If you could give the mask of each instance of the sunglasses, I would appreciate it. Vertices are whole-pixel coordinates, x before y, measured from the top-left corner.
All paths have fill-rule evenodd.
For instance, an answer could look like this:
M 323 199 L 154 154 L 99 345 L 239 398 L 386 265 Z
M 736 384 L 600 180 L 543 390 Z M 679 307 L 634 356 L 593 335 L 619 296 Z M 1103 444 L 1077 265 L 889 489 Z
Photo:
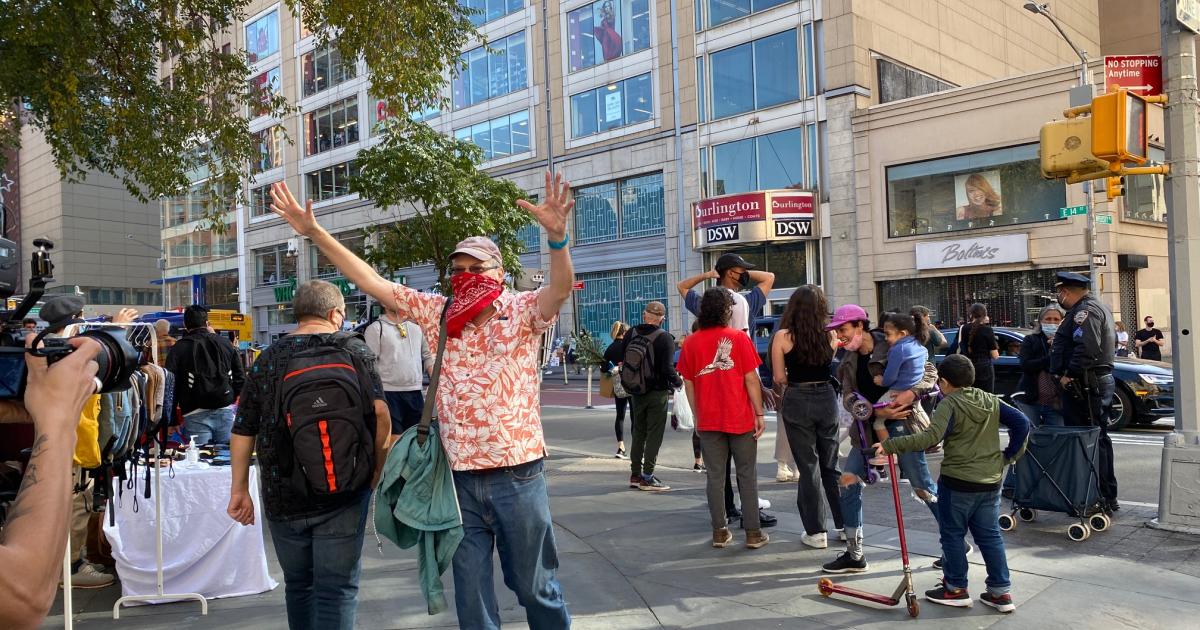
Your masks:
M 452 267 L 449 271 L 449 276 L 455 276 L 467 272 L 474 274 L 481 274 L 487 271 L 498 269 L 501 265 L 496 264 L 494 265 L 473 265 L 469 267 Z

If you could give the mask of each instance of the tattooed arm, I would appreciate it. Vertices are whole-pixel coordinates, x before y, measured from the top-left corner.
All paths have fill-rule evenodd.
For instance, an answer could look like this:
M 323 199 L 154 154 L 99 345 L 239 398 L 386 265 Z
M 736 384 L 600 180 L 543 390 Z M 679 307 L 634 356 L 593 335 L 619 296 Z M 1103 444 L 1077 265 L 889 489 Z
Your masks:
M 28 383 L 25 398 L 26 406 L 35 424 L 35 442 L 17 499 L 10 507 L 0 543 L 0 567 L 21 569 L 0 571 L 0 628 L 34 628 L 41 622 L 54 600 L 65 551 L 72 493 L 71 469 L 76 429 L 85 400 L 95 391 L 96 356 L 101 348 L 96 342 L 83 337 L 69 340 L 78 350 L 48 369 L 45 359 L 27 355 Z

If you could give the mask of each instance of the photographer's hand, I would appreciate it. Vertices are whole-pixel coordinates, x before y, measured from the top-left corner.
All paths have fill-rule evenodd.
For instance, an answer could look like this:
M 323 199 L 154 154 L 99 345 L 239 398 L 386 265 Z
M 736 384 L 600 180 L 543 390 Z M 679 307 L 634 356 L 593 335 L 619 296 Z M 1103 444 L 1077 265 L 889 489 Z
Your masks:
M 112 323 L 125 324 L 134 322 L 139 313 L 136 309 L 128 308 L 122 308 L 117 314 L 113 316 Z
M 101 349 L 96 341 L 85 338 L 70 339 L 76 351 L 49 367 L 45 358 L 26 354 L 28 381 L 25 397 L 26 406 L 34 421 L 36 437 L 18 496 L 8 511 L 0 553 L 0 567 L 20 567 L 20 571 L 0 571 L 0 627 L 37 627 L 53 603 L 62 566 L 61 551 L 66 545 L 72 488 L 72 457 L 76 441 L 75 429 L 85 402 L 94 391 L 97 366 L 93 360 Z

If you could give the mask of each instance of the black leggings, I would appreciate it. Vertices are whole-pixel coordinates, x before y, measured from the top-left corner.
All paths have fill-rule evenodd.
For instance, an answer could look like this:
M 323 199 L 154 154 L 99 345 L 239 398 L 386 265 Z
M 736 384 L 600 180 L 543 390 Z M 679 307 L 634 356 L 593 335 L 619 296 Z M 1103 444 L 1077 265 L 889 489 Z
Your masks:
M 702 455 L 700 438 L 697 431 L 693 430 L 692 435 L 692 446 L 694 458 L 695 459 L 699 460 Z
M 624 442 L 623 426 L 629 401 L 629 398 L 616 398 L 616 410 L 615 431 L 617 442 Z

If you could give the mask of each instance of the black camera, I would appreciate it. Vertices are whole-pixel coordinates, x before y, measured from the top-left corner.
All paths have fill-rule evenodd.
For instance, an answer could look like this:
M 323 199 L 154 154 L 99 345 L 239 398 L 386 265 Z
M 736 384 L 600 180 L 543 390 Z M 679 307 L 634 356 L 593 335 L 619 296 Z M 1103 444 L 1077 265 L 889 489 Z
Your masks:
M 14 310 L 0 310 L 0 399 L 19 399 L 23 397 L 26 383 L 25 340 L 28 333 L 21 329 L 22 321 L 44 295 L 46 285 L 53 280 L 53 264 L 50 258 L 53 242 L 40 238 L 33 241 L 35 250 L 31 256 L 29 290 Z M 95 360 L 99 367 L 97 377 L 101 383 L 100 393 L 124 390 L 131 385 L 130 377 L 140 364 L 142 353 L 131 344 L 126 329 L 99 328 L 80 332 L 75 336 L 87 336 L 100 344 L 101 350 Z M 6 300 L 14 295 L 19 282 L 19 266 L 16 243 L 0 237 L 0 300 Z M 45 357 L 50 364 L 60 360 L 75 350 L 66 338 L 54 337 L 47 338 L 43 331 L 30 353 Z M 56 331 L 69 324 L 82 323 L 79 319 L 63 322 L 51 322 L 52 329 Z

